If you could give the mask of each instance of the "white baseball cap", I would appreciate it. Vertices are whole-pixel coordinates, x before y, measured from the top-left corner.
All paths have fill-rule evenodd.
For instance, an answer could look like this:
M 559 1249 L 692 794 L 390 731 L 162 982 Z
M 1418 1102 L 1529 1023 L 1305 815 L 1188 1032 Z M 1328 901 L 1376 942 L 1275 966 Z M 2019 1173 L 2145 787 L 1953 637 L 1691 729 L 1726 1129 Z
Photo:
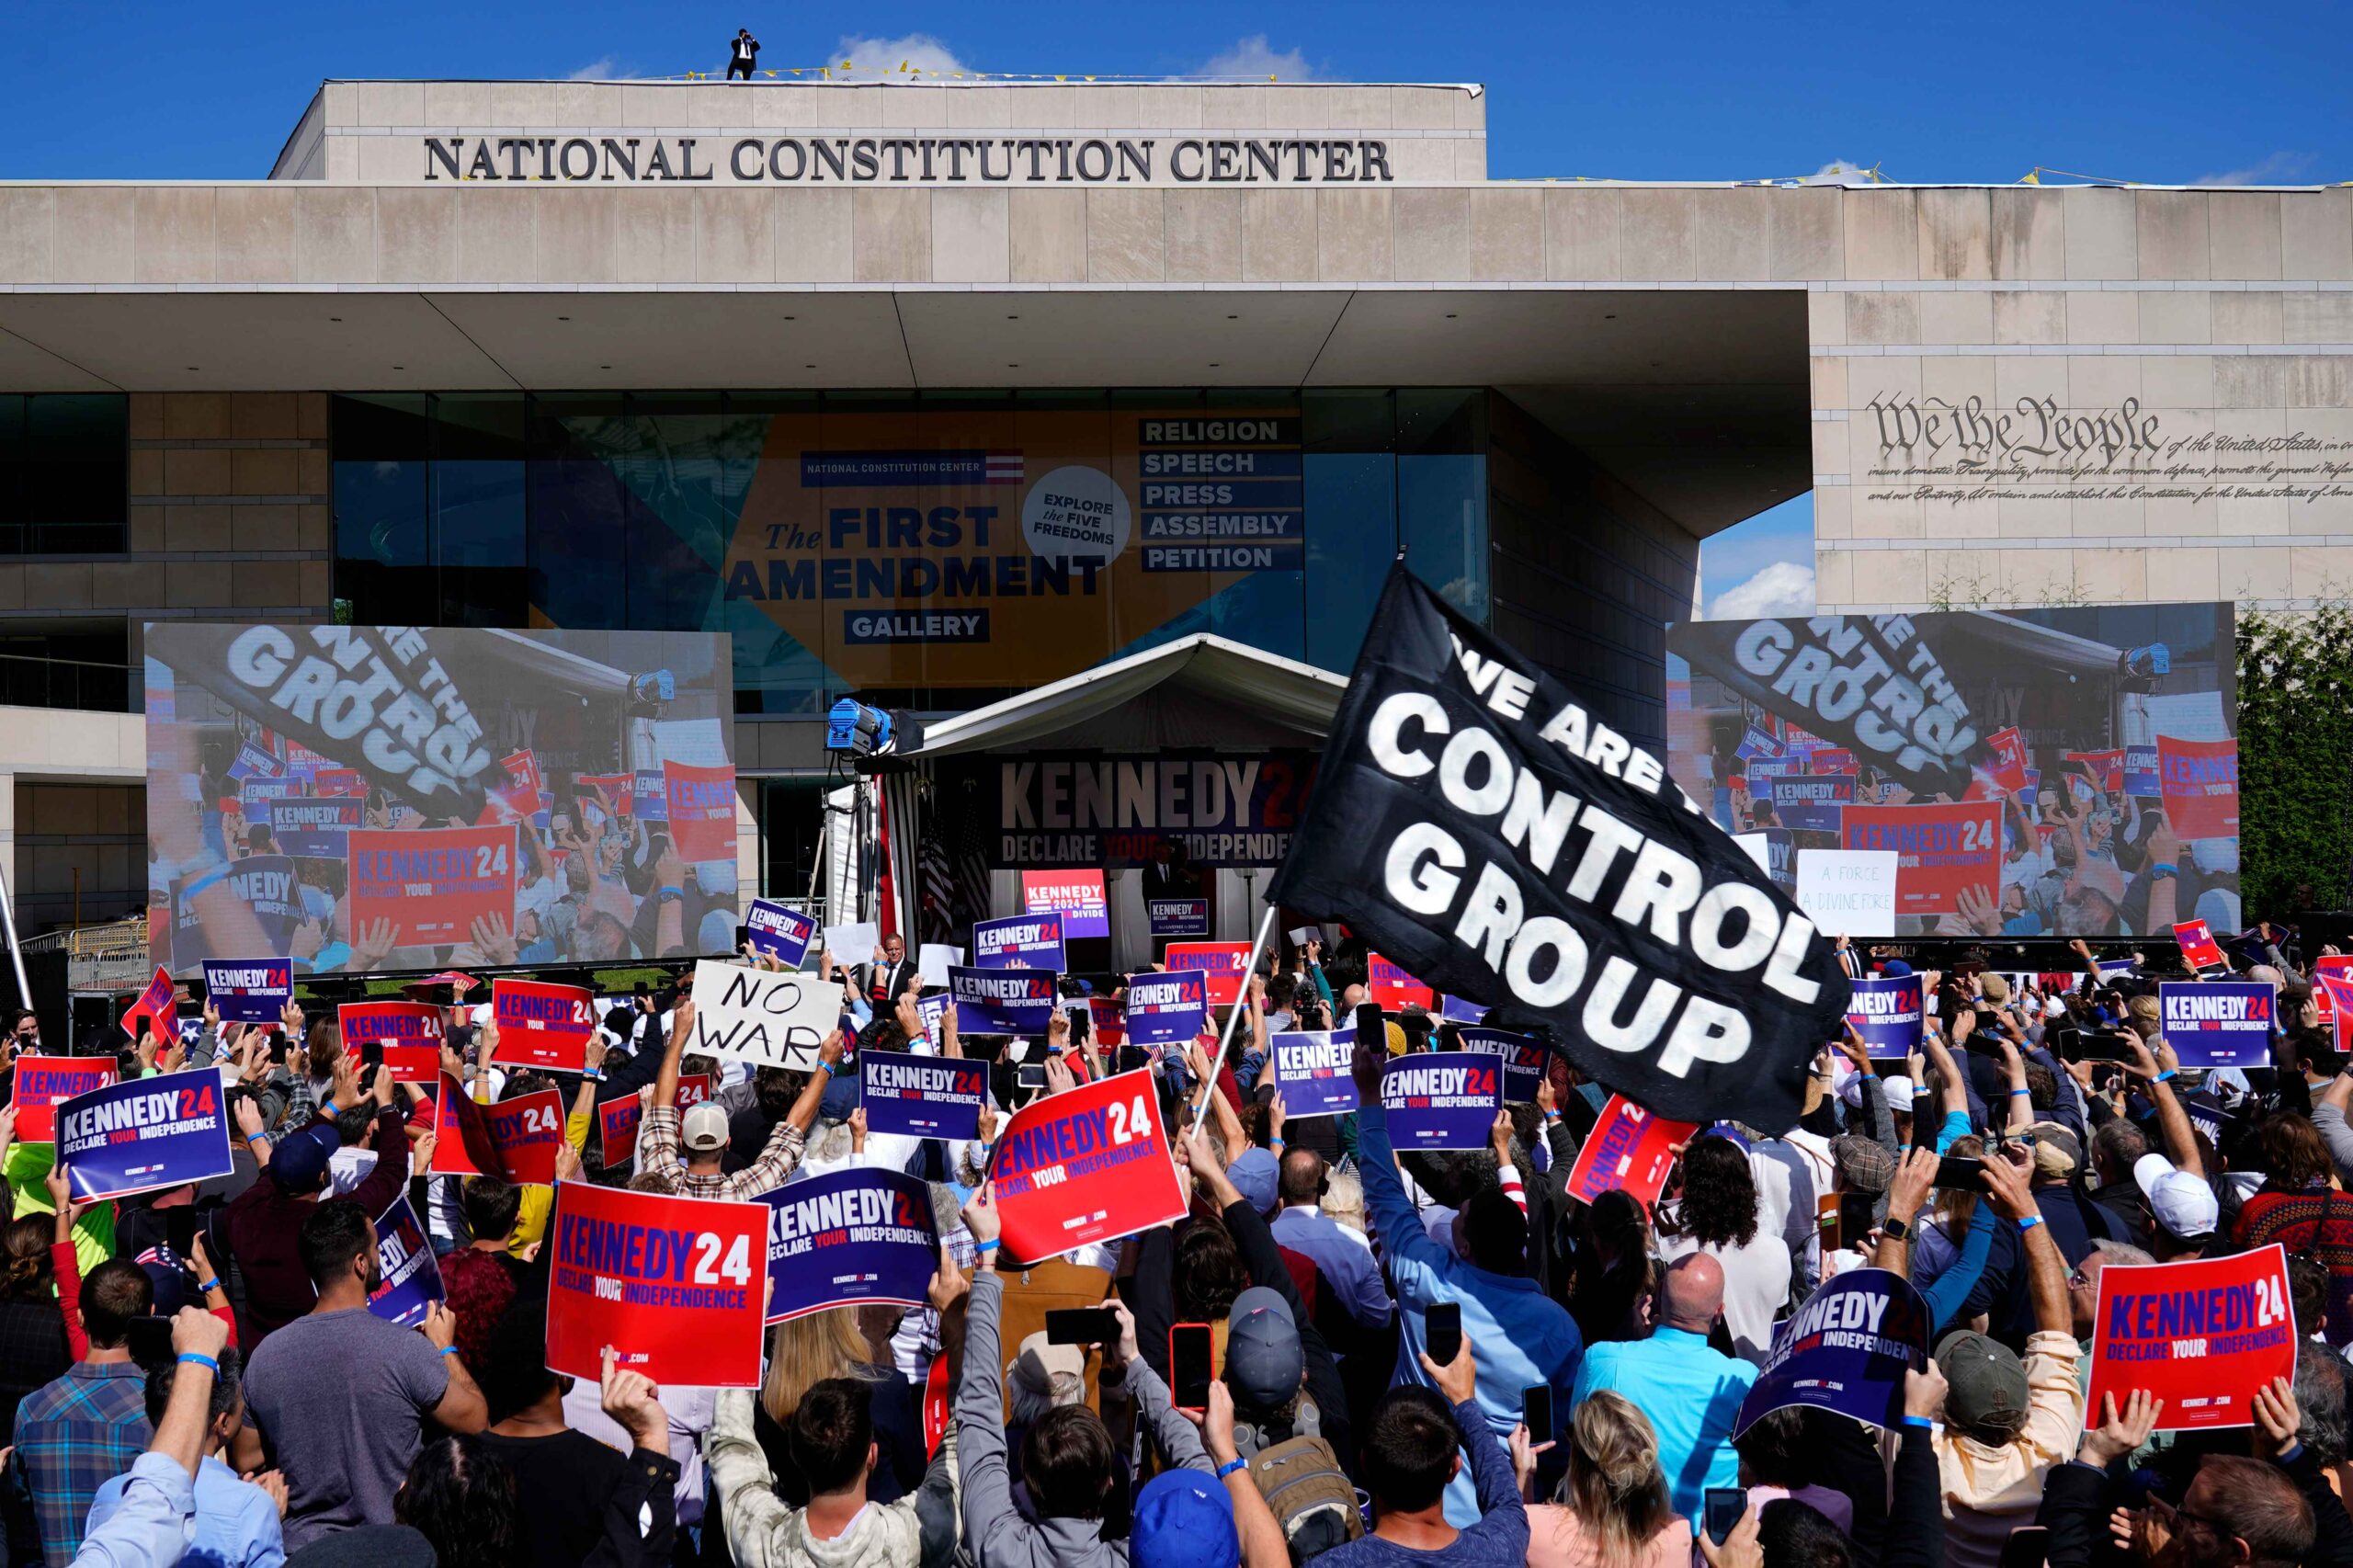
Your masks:
M 2219 1221 L 2219 1204 L 2211 1188 L 2203 1179 L 2176 1167 L 2166 1155 L 2153 1153 L 2143 1155 L 2133 1165 L 2133 1179 L 2149 1202 L 2153 1218 L 2158 1226 L 2177 1240 L 2192 1241 L 2212 1236 Z

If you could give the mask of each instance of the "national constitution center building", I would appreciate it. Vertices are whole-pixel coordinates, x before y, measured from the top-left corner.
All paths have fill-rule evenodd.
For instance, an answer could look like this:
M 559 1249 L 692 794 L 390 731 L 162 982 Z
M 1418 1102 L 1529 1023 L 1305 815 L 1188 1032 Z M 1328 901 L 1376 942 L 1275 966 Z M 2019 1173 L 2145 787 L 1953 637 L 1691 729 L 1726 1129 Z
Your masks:
M 730 632 L 746 892 L 806 891 L 828 705 L 843 696 L 924 719 L 943 765 L 933 782 L 1009 831 L 964 846 L 999 870 L 1086 858 L 1143 868 L 1154 839 L 1251 795 L 1259 825 L 1280 823 L 1395 555 L 1650 745 L 1665 744 L 1665 623 L 1689 616 L 1708 536 L 1809 490 L 1823 608 L 2296 599 L 2353 571 L 2353 190 L 1528 182 L 1491 175 L 1485 94 L 1464 85 L 745 82 L 328 82 L 302 109 L 273 168 L 198 182 L 0 182 L 0 699 L 11 704 L 0 827 L 27 926 L 120 915 L 143 900 L 142 626 L 176 618 Z M 1192 858 L 1262 877 L 1272 836 L 1236 830 Z M 1058 836 L 1091 781 L 1111 837 Z

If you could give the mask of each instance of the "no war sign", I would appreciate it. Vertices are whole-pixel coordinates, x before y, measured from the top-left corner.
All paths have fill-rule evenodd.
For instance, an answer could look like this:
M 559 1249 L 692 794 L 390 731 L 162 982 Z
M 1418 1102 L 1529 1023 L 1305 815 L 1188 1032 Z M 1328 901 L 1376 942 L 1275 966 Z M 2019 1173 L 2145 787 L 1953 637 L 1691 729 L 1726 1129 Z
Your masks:
M 837 1026 L 841 1011 L 840 987 L 809 973 L 767 971 L 703 959 L 696 963 L 694 988 L 694 1037 L 686 1051 L 763 1065 L 813 1071 L 823 1041 Z
M 2185 1067 L 2269 1067 L 2270 1051 L 2276 1010 L 2276 989 L 2272 983 L 2228 981 L 2182 982 L 2165 981 L 2159 984 L 2162 1036 Z
M 675 1198 L 566 1181 L 558 1186 L 548 1305 L 547 1367 L 574 1378 L 597 1379 L 602 1346 L 616 1346 L 620 1365 L 663 1384 L 753 1388 L 760 1382 L 766 1247 L 772 1214 L 767 1203 Z
M 1188 1206 L 1174 1164 L 1150 1071 L 1142 1069 L 1114 1075 L 1037 1100 L 1017 1112 L 1003 1128 L 994 1151 L 991 1170 L 1006 1247 L 1017 1258 L 1039 1259 L 1090 1243 L 1115 1240 L 1180 1217 Z
M 2111 1265 L 2100 1272 L 2088 1392 L 2089 1420 L 2096 1423 L 2104 1395 L 2113 1394 L 2120 1409 L 2131 1392 L 2143 1390 L 2165 1403 L 2157 1429 L 2176 1430 L 2250 1426 L 2249 1392 L 2279 1376 L 2293 1376 L 2299 1341 L 2290 1304 L 2284 1249 L 2277 1244 L 2258 1251 L 2217 1258 L 2142 1266 Z
M 103 1086 L 56 1107 L 56 1162 L 66 1170 L 74 1198 L 91 1200 L 119 1197 L 228 1175 L 233 1169 L 225 1097 L 218 1074 L 204 1073 L 142 1079 Z
M 927 1187 L 903 1173 L 851 1168 L 805 1179 L 763 1194 L 760 1200 L 770 1209 L 767 1270 L 772 1286 L 766 1321 L 777 1323 L 847 1302 L 880 1302 L 911 1306 L 926 1304 L 928 1283 L 938 1267 L 938 1246 Z
M 981 1109 L 987 1095 L 988 1062 L 981 1061 L 864 1050 L 858 1056 L 860 1103 L 866 1112 L 869 1132 L 956 1140 L 978 1138 Z

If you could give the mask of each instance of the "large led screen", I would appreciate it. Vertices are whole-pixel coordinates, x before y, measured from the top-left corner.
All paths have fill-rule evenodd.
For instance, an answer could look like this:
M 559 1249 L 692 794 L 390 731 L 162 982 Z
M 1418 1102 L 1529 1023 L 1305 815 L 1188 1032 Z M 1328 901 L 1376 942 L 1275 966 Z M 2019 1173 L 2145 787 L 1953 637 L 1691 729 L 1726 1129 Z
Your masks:
M 2226 603 L 1802 617 L 1675 624 L 1667 632 L 1670 766 L 1676 778 L 1727 832 L 1761 834 L 1776 880 L 1791 885 L 1796 852 L 1808 848 L 1896 850 L 1898 935 L 1935 937 L 2078 937 L 2168 934 L 2173 922 L 2204 916 L 2218 932 L 2240 930 L 2238 770 L 2232 607 Z
M 728 951 L 738 915 L 730 639 L 704 633 L 161 623 L 145 628 L 150 931 L 154 958 L 178 976 L 196 976 L 204 961 L 290 956 L 299 972 L 378 971 L 583 962 L 606 963 Z

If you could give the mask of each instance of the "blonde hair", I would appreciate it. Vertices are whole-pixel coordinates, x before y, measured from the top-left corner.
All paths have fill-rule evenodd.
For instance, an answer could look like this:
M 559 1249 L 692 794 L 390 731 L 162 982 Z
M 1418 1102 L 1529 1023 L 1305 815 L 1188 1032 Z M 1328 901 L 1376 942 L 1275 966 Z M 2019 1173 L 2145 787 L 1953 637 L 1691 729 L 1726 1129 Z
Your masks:
M 1656 1434 L 1645 1415 L 1621 1394 L 1598 1390 L 1576 1407 L 1569 1427 L 1569 1462 L 1556 1498 L 1572 1511 L 1593 1544 L 1596 1568 L 1632 1568 L 1673 1515 L 1666 1481 L 1661 1469 Z
M 869 1344 L 858 1324 L 855 1308 L 844 1305 L 779 1323 L 771 1335 L 768 1366 L 760 1390 L 760 1403 L 777 1424 L 785 1425 L 811 1387 L 830 1378 L 868 1378 Z
M 1325 1216 L 1360 1233 L 1367 1233 L 1366 1208 L 1360 1178 L 1355 1172 L 1334 1172 L 1328 1174 L 1325 1191 L 1321 1202 L 1321 1210 Z
M 1945 1227 L 1948 1235 L 1957 1248 L 1962 1244 L 1962 1234 L 1972 1223 L 1979 1196 L 1970 1189 L 1935 1188 L 1932 1197 L 1933 1212 Z M 1956 1139 L 1944 1151 L 1949 1157 L 1983 1159 L 1984 1152 L 1984 1139 L 1972 1133 Z

